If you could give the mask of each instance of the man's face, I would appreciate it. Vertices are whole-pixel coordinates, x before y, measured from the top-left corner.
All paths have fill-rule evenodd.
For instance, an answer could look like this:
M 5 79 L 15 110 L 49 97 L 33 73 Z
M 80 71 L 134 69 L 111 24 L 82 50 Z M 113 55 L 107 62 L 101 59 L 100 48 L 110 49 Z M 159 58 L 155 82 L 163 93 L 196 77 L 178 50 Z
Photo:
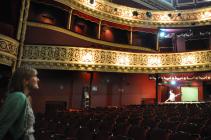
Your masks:
M 33 76 L 29 79 L 28 84 L 29 89 L 39 89 L 39 84 L 38 86 L 39 78 L 36 76 L 38 75 L 35 75 Z

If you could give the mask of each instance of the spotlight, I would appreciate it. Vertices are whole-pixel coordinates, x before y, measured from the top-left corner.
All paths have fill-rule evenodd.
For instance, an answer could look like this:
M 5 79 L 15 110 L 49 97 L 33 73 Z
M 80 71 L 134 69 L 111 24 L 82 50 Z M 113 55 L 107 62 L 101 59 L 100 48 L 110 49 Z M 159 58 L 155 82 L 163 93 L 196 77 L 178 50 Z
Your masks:
M 151 12 L 147 11 L 146 14 L 146 16 L 150 18 L 152 16 Z
M 194 22 L 192 22 L 191 25 L 196 25 L 196 23 Z
M 181 16 L 181 13 L 178 13 L 177 16 Z
M 176 80 L 175 82 L 174 80 L 170 82 L 172 86 L 173 85 L 176 85 Z
M 133 16 L 138 16 L 138 12 L 136 11 L 134 11 L 132 12 Z
M 159 38 L 164 38 L 165 36 L 165 32 L 160 32 L 159 36 L 161 37 Z

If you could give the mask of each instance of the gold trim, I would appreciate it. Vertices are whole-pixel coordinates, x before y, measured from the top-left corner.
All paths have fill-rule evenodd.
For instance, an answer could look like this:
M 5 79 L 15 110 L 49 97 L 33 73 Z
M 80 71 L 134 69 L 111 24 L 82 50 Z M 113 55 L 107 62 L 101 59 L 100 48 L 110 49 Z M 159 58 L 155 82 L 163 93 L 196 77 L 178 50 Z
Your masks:
M 5 40 L 9 42 L 11 42 L 16 46 L 20 45 L 18 44 L 20 43 L 16 40 L 8 36 L 1 34 L 0 35 L 0 39 Z
M 62 28 L 50 25 L 44 24 L 33 22 L 28 22 L 28 26 L 41 28 L 57 31 L 74 37 L 84 40 L 95 43 L 100 44 L 102 45 L 102 49 L 104 45 L 118 48 L 123 48 L 137 50 L 141 50 L 151 52 L 156 52 L 156 51 L 151 49 L 137 46 L 126 45 L 122 44 L 113 43 L 100 40 L 95 39 L 81 35 L 70 31 Z
M 72 70 L 92 71 L 115 72 L 140 73 L 160 73 L 179 72 L 183 72 L 204 71 L 211 70 L 211 51 L 185 52 L 187 53 L 166 53 L 162 54 L 142 53 L 133 53 L 118 51 L 114 51 L 99 49 L 86 48 L 82 48 L 67 46 L 58 46 L 36 45 L 27 45 L 24 47 L 23 64 L 28 64 L 32 65 L 37 68 L 44 69 L 49 69 Z
M 0 34 L 0 63 L 3 64 L 7 65 L 12 66 L 13 64 L 16 60 L 17 56 L 17 52 L 19 44 L 20 43 L 15 40 L 7 36 Z
M 142 10 L 140 9 L 128 7 L 111 3 L 105 0 L 95 0 L 95 4 L 91 4 L 90 5 L 89 0 L 54 0 L 56 1 L 81 12 L 102 20 L 104 20 L 120 24 L 135 27 L 155 28 L 162 27 L 186 27 L 195 26 L 210 25 L 211 23 L 211 16 L 209 15 L 205 15 L 206 12 L 210 12 L 211 11 L 211 7 L 198 9 L 186 10 L 161 11 L 151 10 Z M 145 13 L 148 11 L 152 13 L 152 17 L 147 17 Z M 137 16 L 133 16 L 133 11 L 137 11 L 138 15 Z M 171 13 L 171 17 L 167 17 L 169 13 Z M 179 17 L 178 14 L 182 14 Z

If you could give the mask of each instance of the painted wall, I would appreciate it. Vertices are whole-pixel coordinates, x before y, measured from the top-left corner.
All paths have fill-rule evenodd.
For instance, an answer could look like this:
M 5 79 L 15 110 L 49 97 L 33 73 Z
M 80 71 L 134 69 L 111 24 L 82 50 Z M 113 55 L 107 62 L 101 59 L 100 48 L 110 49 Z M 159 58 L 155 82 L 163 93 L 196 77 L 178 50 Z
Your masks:
M 178 37 L 176 41 L 177 45 L 177 51 L 180 52 L 185 52 L 186 48 L 185 47 L 185 39 L 180 37 L 179 39 Z
M 143 97 L 144 98 L 155 98 L 155 80 L 148 80 L 148 74 L 133 74 L 111 73 L 104 73 L 94 72 L 92 84 L 95 88 L 90 92 L 91 98 L 91 107 L 119 106 L 123 105 L 136 104 L 140 104 Z M 40 89 L 32 92 L 33 105 L 35 112 L 45 112 L 45 105 L 46 101 L 63 101 L 67 102 L 68 108 L 80 108 L 81 106 L 82 89 L 86 86 L 89 86 L 91 73 L 89 72 L 64 71 L 39 70 L 40 85 Z
M 117 106 L 141 104 L 142 101 L 155 99 L 156 95 L 156 84 L 154 80 L 149 80 L 148 74 L 137 74 L 115 73 L 93 72 L 93 78 L 91 82 L 93 87 L 90 93 L 91 101 L 91 107 L 96 107 Z M 47 101 L 63 101 L 67 102 L 67 108 L 80 108 L 81 106 L 82 92 L 84 87 L 90 86 L 91 72 L 69 71 L 42 70 L 41 70 L 39 70 L 40 86 L 40 90 L 32 92 L 33 103 L 33 107 L 36 112 L 45 112 L 45 105 Z M 181 86 L 187 86 L 187 83 L 180 83 L 180 86 L 161 85 L 158 86 L 158 101 L 163 102 L 167 96 L 169 89 L 173 89 L 175 94 L 179 94 Z M 188 82 L 188 86 L 198 87 L 199 91 L 199 101 L 203 100 L 203 87 L 202 82 L 196 81 Z M 179 101 L 179 99 L 176 100 Z

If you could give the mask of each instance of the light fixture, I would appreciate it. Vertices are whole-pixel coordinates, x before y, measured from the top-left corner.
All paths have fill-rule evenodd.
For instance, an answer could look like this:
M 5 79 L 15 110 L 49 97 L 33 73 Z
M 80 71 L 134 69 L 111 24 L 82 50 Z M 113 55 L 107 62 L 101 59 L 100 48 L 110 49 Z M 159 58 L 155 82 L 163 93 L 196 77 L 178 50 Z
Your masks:
M 160 32 L 159 36 L 161 37 L 159 38 L 164 38 L 165 36 L 165 32 Z
M 86 54 L 82 56 L 82 62 L 85 63 L 93 63 L 94 61 L 94 57 L 91 52 L 87 52 Z
M 147 10 L 146 15 L 149 19 L 152 15 L 152 13 L 148 11 Z
M 125 65 L 126 66 L 130 64 L 130 60 L 129 56 L 125 55 L 121 54 L 123 55 L 119 55 L 117 58 L 117 62 L 115 62 L 119 65 Z
M 151 67 L 155 67 L 162 66 L 162 61 L 160 57 L 159 56 L 155 57 L 157 56 L 154 57 L 152 56 L 148 56 L 147 61 L 147 66 Z
M 196 22 L 192 22 L 191 25 L 196 25 Z
M 136 11 L 134 11 L 132 12 L 133 16 L 138 16 L 138 12 Z
M 90 4 L 94 4 L 95 0 L 89 0 Z
M 172 84 L 170 85 L 176 85 L 176 81 L 174 80 L 173 79 L 170 83 Z

